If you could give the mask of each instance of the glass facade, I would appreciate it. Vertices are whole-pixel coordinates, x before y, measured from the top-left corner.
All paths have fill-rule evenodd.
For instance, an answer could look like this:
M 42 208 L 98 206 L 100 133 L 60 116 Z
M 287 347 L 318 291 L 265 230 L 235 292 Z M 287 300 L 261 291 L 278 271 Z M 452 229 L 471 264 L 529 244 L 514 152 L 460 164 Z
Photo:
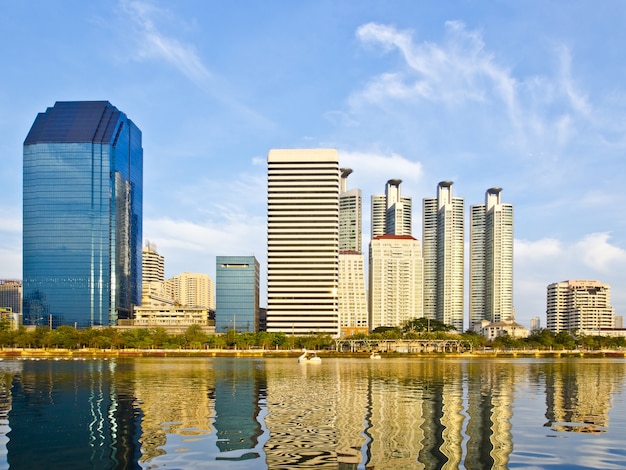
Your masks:
M 140 130 L 123 113 L 106 101 L 93 102 L 59 102 L 38 115 L 24 143 L 23 160 L 23 321 L 25 325 L 68 325 L 80 327 L 115 324 L 118 319 L 131 317 L 133 305 L 140 304 L 141 294 L 143 153 Z
M 259 291 L 259 264 L 254 256 L 217 256 L 216 261 L 216 332 L 223 333 L 230 329 L 240 332 L 253 332 L 258 331 Z

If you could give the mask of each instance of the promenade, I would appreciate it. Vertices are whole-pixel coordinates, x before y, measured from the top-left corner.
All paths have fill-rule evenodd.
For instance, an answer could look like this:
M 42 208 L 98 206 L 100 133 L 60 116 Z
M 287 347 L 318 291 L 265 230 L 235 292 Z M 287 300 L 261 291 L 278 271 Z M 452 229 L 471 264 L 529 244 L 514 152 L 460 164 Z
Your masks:
M 0 353 L 0 359 L 15 359 L 26 360 L 49 359 L 74 359 L 78 360 L 104 358 L 175 357 L 247 357 L 270 358 L 296 358 L 303 352 L 298 349 L 291 350 L 251 349 L 136 349 L 103 349 L 91 348 L 73 349 L 51 348 L 1 348 Z M 381 352 L 382 359 L 407 358 L 626 358 L 626 351 L 622 350 L 499 350 L 485 349 L 461 352 L 437 352 L 429 351 L 417 352 L 397 351 Z M 370 351 L 349 351 L 319 350 L 315 352 L 322 358 L 356 358 L 369 359 Z

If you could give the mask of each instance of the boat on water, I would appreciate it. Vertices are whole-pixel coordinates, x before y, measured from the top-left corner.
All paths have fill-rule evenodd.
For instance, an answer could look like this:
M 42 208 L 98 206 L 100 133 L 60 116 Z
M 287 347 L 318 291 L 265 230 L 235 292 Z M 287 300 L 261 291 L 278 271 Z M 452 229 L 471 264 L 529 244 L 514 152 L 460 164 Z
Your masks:
M 304 348 L 303 351 L 302 355 L 298 357 L 298 363 L 321 363 L 321 359 L 316 353 L 312 351 L 308 351 Z
M 370 359 L 375 359 L 373 360 L 380 359 L 381 359 L 381 355 L 378 353 L 374 351 L 372 351 L 370 355 Z

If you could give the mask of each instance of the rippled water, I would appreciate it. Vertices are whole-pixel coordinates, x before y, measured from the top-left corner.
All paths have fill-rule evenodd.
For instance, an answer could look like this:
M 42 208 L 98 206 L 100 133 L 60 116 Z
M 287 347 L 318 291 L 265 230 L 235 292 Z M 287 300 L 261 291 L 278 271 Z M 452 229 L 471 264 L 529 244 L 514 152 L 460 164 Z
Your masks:
M 23 469 L 51 468 L 234 469 L 295 469 L 299 468 L 368 469 L 453 469 L 457 468 L 600 469 L 626 468 L 626 409 L 624 392 L 626 363 L 623 359 L 512 359 L 324 359 L 322 364 L 297 364 L 294 359 L 198 358 L 149 358 L 116 360 L 0 361 L 0 468 Z

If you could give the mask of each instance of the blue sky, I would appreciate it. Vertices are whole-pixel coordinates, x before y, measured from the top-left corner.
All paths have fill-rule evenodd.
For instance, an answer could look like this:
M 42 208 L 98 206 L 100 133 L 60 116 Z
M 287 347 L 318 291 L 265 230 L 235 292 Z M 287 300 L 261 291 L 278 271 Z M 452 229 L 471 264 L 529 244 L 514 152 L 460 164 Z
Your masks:
M 166 259 L 166 277 L 186 271 L 214 274 L 216 255 L 255 255 L 266 270 L 266 157 L 270 148 L 338 148 L 342 166 L 352 167 L 349 188 L 361 187 L 364 198 L 364 249 L 369 241 L 369 199 L 383 191 L 388 178 L 402 178 L 402 194 L 414 198 L 413 235 L 421 240 L 421 199 L 435 196 L 438 181 L 453 180 L 454 195 L 465 198 L 466 206 L 483 203 L 486 188 L 501 186 L 503 201 L 515 206 L 515 302 L 517 319 L 526 326 L 534 315 L 545 325 L 545 294 L 548 283 L 571 279 L 597 279 L 612 285 L 612 302 L 617 314 L 626 315 L 626 46 L 626 3 L 622 1 L 448 1 L 253 1 L 223 2 L 198 0 L 158 1 L 48 1 L 0 2 L 0 140 L 2 195 L 0 202 L 0 278 L 21 278 L 22 144 L 37 113 L 63 100 L 107 100 L 127 114 L 144 133 L 144 240 L 151 240 Z

